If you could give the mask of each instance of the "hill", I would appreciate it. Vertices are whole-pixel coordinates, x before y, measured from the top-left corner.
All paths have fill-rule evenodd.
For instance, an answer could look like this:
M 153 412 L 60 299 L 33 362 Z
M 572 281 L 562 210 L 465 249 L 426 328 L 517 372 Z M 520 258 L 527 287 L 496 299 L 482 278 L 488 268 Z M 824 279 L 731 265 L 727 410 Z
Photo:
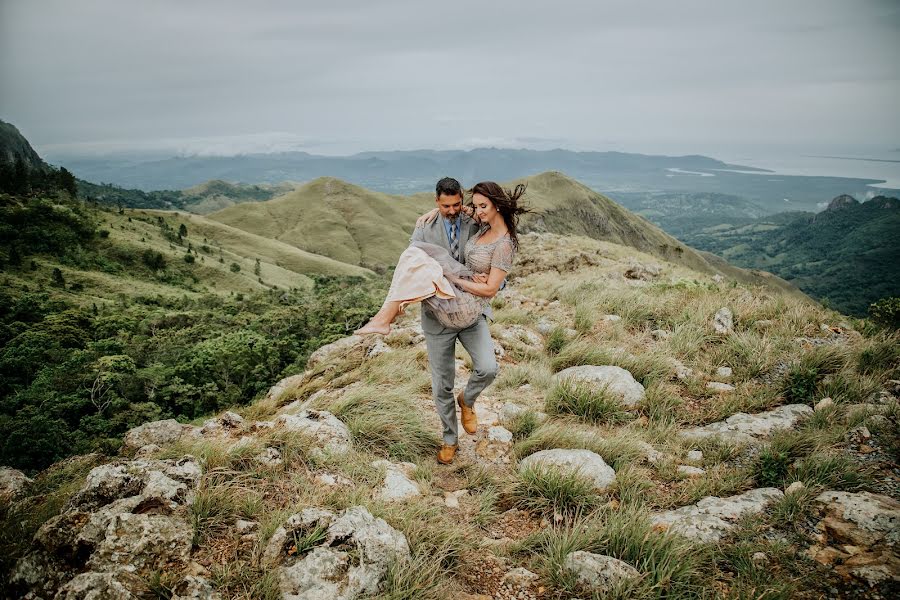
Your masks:
M 898 564 L 894 550 L 900 493 L 896 465 L 900 346 L 896 335 L 769 289 L 725 282 L 667 261 L 646 281 L 624 277 L 633 263 L 658 260 L 628 247 L 578 236 L 526 233 L 510 286 L 493 301 L 497 321 L 490 326 L 500 364 L 499 377 L 475 403 L 480 425 L 474 437 L 463 436 L 454 465 L 435 464 L 440 425 L 432 404 L 426 352 L 415 314 L 409 314 L 384 339 L 341 338 L 276 377 L 255 402 L 215 407 L 207 419 L 149 417 L 102 453 L 80 453 L 30 477 L 3 469 L 0 512 L 0 584 L 14 597 L 219 597 L 223 599 L 308 597 L 383 598 L 633 598 L 658 599 L 782 597 L 796 598 L 896 596 Z M 212 357 L 208 345 L 193 350 L 190 364 L 218 370 L 220 380 L 272 376 L 232 357 L 264 336 L 242 338 Z M 185 317 L 176 310 L 143 326 L 161 340 L 179 335 Z M 115 393 L 131 393 L 133 381 L 119 369 L 122 379 L 109 381 Z M 459 354 L 457 388 L 462 389 L 472 363 Z M 171 374 L 158 382 L 158 395 L 183 384 Z M 231 313 L 225 306 L 205 316 L 213 322 Z
M 708 227 L 684 237 L 686 243 L 716 253 L 735 265 L 770 271 L 786 279 L 814 297 L 850 314 L 863 315 L 870 304 L 882 298 L 900 295 L 900 243 L 896 234 L 900 229 L 900 200 L 882 196 L 860 203 L 849 196 L 843 195 L 834 199 L 826 210 L 820 213 L 787 213 L 757 219 L 749 223 Z
M 0 165 L 12 165 L 18 160 L 22 161 L 29 170 L 46 171 L 49 167 L 32 147 L 28 141 L 14 125 L 0 120 Z
M 392 266 L 407 245 L 416 217 L 433 207 L 433 194 L 425 193 L 408 196 L 392 196 L 371 191 L 331 178 L 320 178 L 278 198 L 260 203 L 238 205 L 207 215 L 211 219 L 342 261 L 371 268 Z M 629 246 L 646 253 L 707 273 L 720 273 L 742 281 L 773 285 L 791 293 L 798 293 L 791 285 L 765 274 L 754 273 L 733 267 L 720 259 L 701 254 L 609 199 L 561 173 L 549 172 L 512 181 L 508 185 L 527 183 L 526 203 L 537 212 L 522 219 L 523 231 L 544 231 L 566 235 L 579 235 Z

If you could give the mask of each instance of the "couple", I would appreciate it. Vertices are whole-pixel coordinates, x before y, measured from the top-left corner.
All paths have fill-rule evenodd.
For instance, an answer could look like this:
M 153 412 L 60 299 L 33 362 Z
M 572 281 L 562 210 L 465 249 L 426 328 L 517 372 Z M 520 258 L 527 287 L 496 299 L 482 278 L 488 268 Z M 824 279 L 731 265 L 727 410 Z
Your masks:
M 436 187 L 436 208 L 419 218 L 409 246 L 399 259 L 386 300 L 379 312 L 355 334 L 388 334 L 394 320 L 407 304 L 422 301 L 422 324 L 432 376 L 433 398 L 443 426 L 443 444 L 437 456 L 438 463 L 451 464 L 458 447 L 456 404 L 460 407 L 462 424 L 467 433 L 475 434 L 477 426 L 474 403 L 478 396 L 494 379 L 498 368 L 486 318 L 492 318 L 490 300 L 505 283 L 518 247 L 517 228 L 518 216 L 529 211 L 517 203 L 526 189 L 522 184 L 510 192 L 493 182 L 480 182 L 471 189 L 471 205 L 463 205 L 463 191 L 458 181 L 450 177 L 439 180 Z M 472 358 L 473 372 L 465 388 L 454 401 L 455 349 L 458 338 Z

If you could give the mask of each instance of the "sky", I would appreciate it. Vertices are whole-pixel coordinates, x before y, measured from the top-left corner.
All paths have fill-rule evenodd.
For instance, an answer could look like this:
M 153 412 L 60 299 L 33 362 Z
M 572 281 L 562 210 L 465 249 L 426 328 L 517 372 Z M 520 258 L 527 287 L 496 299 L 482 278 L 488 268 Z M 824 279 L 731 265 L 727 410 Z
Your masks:
M 724 154 L 726 149 L 789 148 L 803 153 L 900 154 L 900 0 L 707 0 L 470 1 L 436 2 L 381 0 L 280 1 L 182 0 L 0 0 L 0 118 L 16 125 L 40 153 L 57 156 L 131 152 L 216 155 L 297 150 L 336 155 L 368 150 L 493 147 Z

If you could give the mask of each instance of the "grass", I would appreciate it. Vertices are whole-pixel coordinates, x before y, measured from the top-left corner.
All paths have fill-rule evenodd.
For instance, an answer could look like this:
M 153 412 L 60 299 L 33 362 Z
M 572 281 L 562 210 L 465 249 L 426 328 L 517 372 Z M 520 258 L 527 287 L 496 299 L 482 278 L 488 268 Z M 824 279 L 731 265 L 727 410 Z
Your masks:
M 815 400 L 817 387 L 826 375 L 837 373 L 846 363 L 847 357 L 844 351 L 832 346 L 818 346 L 802 354 L 799 360 L 792 364 L 782 381 L 781 392 L 789 402 L 811 404 Z
M 587 365 L 601 366 L 606 365 L 618 366 L 630 372 L 634 378 L 646 387 L 656 381 L 666 379 L 673 370 L 667 357 L 662 353 L 657 351 L 649 352 L 645 351 L 635 355 L 619 349 L 599 347 L 596 340 L 582 338 L 566 345 L 551 361 L 551 369 L 555 372 L 574 366 Z
M 558 355 L 569 341 L 568 336 L 564 328 L 556 326 L 547 335 L 545 341 L 545 351 L 550 357 Z
M 536 567 L 553 586 L 570 598 L 586 592 L 576 584 L 574 577 L 564 566 L 567 555 L 579 550 L 610 556 L 626 562 L 638 570 L 643 576 L 639 582 L 603 598 L 653 598 L 684 599 L 700 597 L 708 584 L 706 564 L 711 555 L 706 549 L 677 536 L 667 535 L 654 531 L 645 512 L 637 508 L 601 509 L 591 515 L 579 517 L 558 527 L 549 528 L 525 539 L 515 550 L 522 555 L 534 554 Z
M 566 472 L 562 470 L 537 466 L 530 466 L 522 470 L 508 491 L 508 496 L 512 504 L 518 508 L 553 516 L 558 515 L 571 517 L 580 514 L 585 514 L 605 500 L 604 496 L 599 496 L 590 481 L 575 473 Z
M 557 384 L 546 398 L 545 409 L 548 414 L 572 414 L 589 423 L 608 423 L 613 424 L 625 422 L 631 418 L 631 414 L 626 410 L 619 399 L 605 387 L 599 387 L 583 382 L 564 381 Z

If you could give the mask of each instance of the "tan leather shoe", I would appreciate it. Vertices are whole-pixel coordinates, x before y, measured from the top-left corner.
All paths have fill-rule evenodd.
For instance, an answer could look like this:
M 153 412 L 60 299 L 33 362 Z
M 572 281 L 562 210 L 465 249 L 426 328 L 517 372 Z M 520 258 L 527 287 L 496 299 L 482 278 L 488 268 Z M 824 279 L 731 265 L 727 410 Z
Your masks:
M 464 429 L 468 434 L 473 435 L 477 432 L 477 417 L 474 408 L 468 407 L 463 400 L 463 391 L 461 391 L 457 398 L 457 402 L 461 410 L 461 421 Z
M 458 448 L 458 445 L 452 445 L 442 444 L 441 448 L 437 455 L 437 461 L 442 464 L 451 464 L 454 458 Z

